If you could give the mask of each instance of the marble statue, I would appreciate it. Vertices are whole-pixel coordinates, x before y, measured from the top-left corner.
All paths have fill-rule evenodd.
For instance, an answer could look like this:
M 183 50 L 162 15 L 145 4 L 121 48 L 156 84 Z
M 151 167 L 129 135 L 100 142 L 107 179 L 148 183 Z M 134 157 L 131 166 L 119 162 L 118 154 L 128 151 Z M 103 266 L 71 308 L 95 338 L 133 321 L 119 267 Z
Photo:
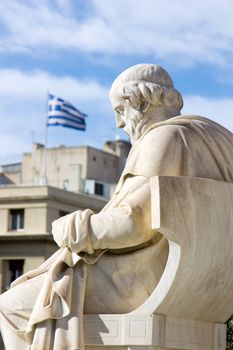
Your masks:
M 211 120 L 198 116 L 180 116 L 183 103 L 181 94 L 174 88 L 172 80 L 166 71 L 158 65 L 148 64 L 139 64 L 128 69 L 119 75 L 113 83 L 110 92 L 110 99 L 116 115 L 116 124 L 128 134 L 133 145 L 113 197 L 100 213 L 95 214 L 89 209 L 74 212 L 55 221 L 52 230 L 53 237 L 59 247 L 58 251 L 38 268 L 25 274 L 14 282 L 9 290 L 0 296 L 0 320 L 1 330 L 6 350 L 18 349 L 47 350 L 84 349 L 83 324 L 83 314 L 122 314 L 131 312 L 141 306 L 151 295 L 163 274 L 168 259 L 168 239 L 152 226 L 152 209 L 151 204 L 154 195 L 151 190 L 151 179 L 156 176 L 169 176 L 204 178 L 233 183 L 233 135 L 227 130 Z M 165 208 L 163 214 L 168 218 L 173 214 Z M 171 197 L 171 202 L 176 200 Z

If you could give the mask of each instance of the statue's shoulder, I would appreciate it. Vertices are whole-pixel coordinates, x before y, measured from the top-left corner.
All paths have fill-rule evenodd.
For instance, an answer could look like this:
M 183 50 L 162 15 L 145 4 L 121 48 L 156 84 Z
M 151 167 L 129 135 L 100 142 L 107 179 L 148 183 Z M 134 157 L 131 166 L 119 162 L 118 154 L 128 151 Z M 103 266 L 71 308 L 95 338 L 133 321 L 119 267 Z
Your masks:
M 173 139 L 177 141 L 179 138 L 184 139 L 185 135 L 186 136 L 191 139 L 197 137 L 200 133 L 208 135 L 209 134 L 215 135 L 216 134 L 221 134 L 228 135 L 228 137 L 233 137 L 233 134 L 228 130 L 219 124 L 205 117 L 196 115 L 184 115 L 180 116 L 174 117 L 163 122 L 157 123 L 151 126 L 145 133 L 142 137 L 139 143 L 141 149 L 147 144 L 156 143 L 170 143 Z
M 218 153 L 219 148 L 224 149 L 224 154 L 228 155 L 232 158 L 231 150 L 233 149 L 233 134 L 222 126 L 204 117 L 192 115 L 194 116 L 181 116 L 172 118 L 163 122 L 152 125 L 144 134 L 138 142 L 132 147 L 131 152 L 126 165 L 125 173 L 138 174 L 144 174 L 145 176 L 164 175 L 182 175 L 183 173 L 180 169 L 189 163 L 195 159 L 204 159 L 209 157 L 209 150 L 211 147 L 213 154 Z
M 137 145 L 139 149 L 140 148 L 144 148 L 146 144 L 150 145 L 151 143 L 155 144 L 166 142 L 171 142 L 172 139 L 177 139 L 178 135 L 182 132 L 189 132 L 190 126 L 191 124 L 196 123 L 201 120 L 206 120 L 202 117 L 199 117 L 198 119 L 193 116 L 188 116 L 188 118 L 181 116 L 177 117 L 171 118 L 167 120 L 162 122 L 156 123 L 150 126 L 142 136 Z

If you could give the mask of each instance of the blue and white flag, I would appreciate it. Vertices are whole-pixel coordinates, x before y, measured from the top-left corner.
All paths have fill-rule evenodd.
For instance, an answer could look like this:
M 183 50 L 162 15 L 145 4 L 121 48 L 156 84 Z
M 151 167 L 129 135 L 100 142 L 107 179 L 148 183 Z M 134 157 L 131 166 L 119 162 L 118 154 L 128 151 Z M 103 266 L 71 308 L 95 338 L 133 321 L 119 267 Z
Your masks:
M 69 102 L 63 99 L 56 97 L 53 95 L 49 94 L 48 101 L 48 118 L 47 125 L 50 126 L 58 126 L 58 125 L 84 131 L 86 128 L 86 123 L 85 119 L 87 115 L 81 112 L 76 108 Z

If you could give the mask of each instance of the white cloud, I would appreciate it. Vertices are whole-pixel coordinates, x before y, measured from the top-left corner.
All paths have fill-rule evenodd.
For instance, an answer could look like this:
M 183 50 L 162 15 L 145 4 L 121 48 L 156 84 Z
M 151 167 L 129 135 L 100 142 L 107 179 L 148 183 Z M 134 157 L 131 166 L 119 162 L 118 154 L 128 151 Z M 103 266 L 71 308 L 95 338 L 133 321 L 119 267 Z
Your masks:
M 60 95 L 68 99 L 71 98 L 80 101 L 104 100 L 107 96 L 107 89 L 100 85 L 97 81 L 84 79 L 82 81 L 69 76 L 56 76 L 41 70 L 34 70 L 30 72 L 26 72 L 15 69 L 2 69 L 0 72 L 0 97 L 8 97 L 8 96 L 21 99 L 22 98 L 28 99 L 37 98 L 43 98 L 48 90 L 55 94 Z
M 40 52 L 45 50 L 62 49 L 71 49 L 90 53 L 115 54 L 151 54 L 157 57 L 165 57 L 174 60 L 174 64 L 194 64 L 198 62 L 208 62 L 220 64 L 231 64 L 233 51 L 232 43 L 233 37 L 233 24 L 232 20 L 233 4 L 232 0 L 209 0 L 203 1 L 185 0 L 128 0 L 124 2 L 117 0 L 93 0 L 89 2 L 88 10 L 83 17 L 83 9 L 80 2 L 68 0 L 32 1 L 28 3 L 19 2 L 15 0 L 3 0 L 0 4 L 0 18 L 5 29 L 0 40 L 0 50 L 27 50 Z
M 73 4 L 72 0 L 57 0 L 56 2 L 58 6 L 58 7 L 61 11 L 67 15 L 71 15 L 73 10 L 74 10 Z
M 7 160 L 7 156 L 11 155 L 18 154 L 25 152 L 27 149 L 28 145 L 26 141 L 18 135 L 7 134 L 3 134 L 0 138 L 0 159 L 3 158 Z
M 213 120 L 224 126 L 233 132 L 233 99 L 227 98 L 207 98 L 199 96 L 184 96 L 184 107 L 181 114 L 194 114 L 204 116 Z

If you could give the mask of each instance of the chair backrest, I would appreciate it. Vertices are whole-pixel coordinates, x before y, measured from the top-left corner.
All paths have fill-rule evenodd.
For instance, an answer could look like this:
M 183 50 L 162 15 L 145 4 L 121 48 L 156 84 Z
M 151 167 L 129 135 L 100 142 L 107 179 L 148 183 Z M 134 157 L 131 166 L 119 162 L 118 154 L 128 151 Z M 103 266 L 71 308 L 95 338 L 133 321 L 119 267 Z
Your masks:
M 159 283 L 152 294 L 145 303 L 135 310 L 131 314 L 149 315 L 154 313 L 167 315 L 173 317 L 212 322 L 225 322 L 233 312 L 233 183 L 229 183 L 215 180 L 202 178 L 159 176 L 151 179 L 152 203 L 152 222 L 153 228 L 162 233 L 167 239 L 169 243 L 169 254 L 165 269 Z

